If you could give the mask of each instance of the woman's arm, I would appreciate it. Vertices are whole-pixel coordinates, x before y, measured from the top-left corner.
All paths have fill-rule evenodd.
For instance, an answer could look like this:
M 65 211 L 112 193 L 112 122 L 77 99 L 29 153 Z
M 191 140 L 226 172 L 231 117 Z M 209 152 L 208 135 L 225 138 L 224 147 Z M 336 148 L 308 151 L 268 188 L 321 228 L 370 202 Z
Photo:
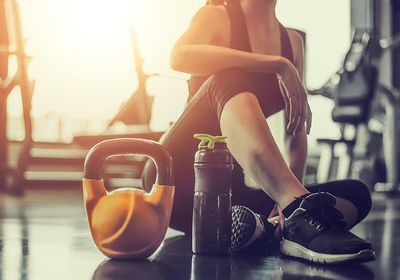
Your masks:
M 303 181 L 306 169 L 307 153 L 308 152 L 307 145 L 307 132 L 304 127 L 298 134 L 294 135 L 290 134 L 286 131 L 285 136 L 285 148 L 287 152 L 288 156 L 288 163 L 291 170 L 300 182 L 302 183 Z M 295 59 L 294 63 L 302 80 L 304 80 L 304 43 L 300 35 L 295 31 L 289 30 L 291 40 L 295 54 Z M 287 122 L 287 118 L 285 121 Z
M 206 5 L 198 11 L 192 20 L 189 28 L 181 37 L 175 45 L 171 53 L 170 62 L 172 69 L 194 75 L 206 76 L 211 75 L 223 69 L 239 67 L 248 71 L 271 73 L 275 73 L 279 77 L 280 83 L 285 89 L 283 96 L 285 103 L 285 110 L 289 120 L 287 128 L 288 132 L 292 134 L 298 134 L 303 128 L 309 116 L 306 111 L 308 104 L 306 98 L 306 92 L 295 66 L 287 59 L 281 56 L 265 55 L 242 51 L 229 48 L 230 36 L 230 21 L 224 6 Z M 307 121 L 307 129 L 309 129 L 309 122 Z
M 211 75 L 223 69 L 236 67 L 245 69 L 249 71 L 273 73 L 284 75 L 291 63 L 287 59 L 280 56 L 265 55 L 252 53 L 233 49 L 228 47 L 230 39 L 230 21 L 224 6 L 219 6 L 207 5 L 199 10 L 192 20 L 189 28 L 179 39 L 173 48 L 170 58 L 170 65 L 174 70 L 188 73 L 192 75 L 199 75 L 206 76 Z

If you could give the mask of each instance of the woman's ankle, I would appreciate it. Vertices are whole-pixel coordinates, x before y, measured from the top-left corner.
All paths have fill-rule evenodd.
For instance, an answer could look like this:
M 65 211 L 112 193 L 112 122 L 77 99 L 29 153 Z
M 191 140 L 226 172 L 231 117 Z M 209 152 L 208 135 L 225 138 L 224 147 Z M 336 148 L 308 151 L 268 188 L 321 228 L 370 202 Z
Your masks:
M 304 186 L 300 184 L 296 185 L 291 185 L 287 187 L 283 187 L 284 189 L 277 198 L 277 204 L 282 208 L 280 209 L 284 209 L 288 206 L 298 198 L 302 197 L 309 194 L 310 193 Z

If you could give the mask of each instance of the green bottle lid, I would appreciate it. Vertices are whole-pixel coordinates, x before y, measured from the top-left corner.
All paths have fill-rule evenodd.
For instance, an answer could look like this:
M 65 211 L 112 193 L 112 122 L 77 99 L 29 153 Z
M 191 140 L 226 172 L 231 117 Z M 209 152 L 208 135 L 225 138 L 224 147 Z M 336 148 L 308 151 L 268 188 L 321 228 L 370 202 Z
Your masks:
M 224 141 L 228 138 L 224 136 L 214 136 L 207 134 L 194 134 L 194 138 L 200 140 L 199 146 L 197 147 L 206 147 L 211 150 L 213 150 L 215 146 L 215 143 L 226 143 L 226 141 Z

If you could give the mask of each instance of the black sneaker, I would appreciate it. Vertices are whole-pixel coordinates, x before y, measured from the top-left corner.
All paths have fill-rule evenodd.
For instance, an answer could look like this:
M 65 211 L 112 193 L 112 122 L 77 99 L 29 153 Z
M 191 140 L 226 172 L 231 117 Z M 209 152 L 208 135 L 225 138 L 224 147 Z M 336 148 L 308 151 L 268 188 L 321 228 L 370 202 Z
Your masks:
M 232 224 L 231 247 L 231 251 L 234 252 L 242 251 L 247 248 L 249 248 L 256 243 L 260 243 L 261 246 L 266 247 L 265 243 L 269 238 L 272 239 L 275 227 L 273 225 L 267 222 L 266 217 L 264 219 L 259 215 L 255 213 L 251 210 L 244 206 L 237 205 L 232 207 Z
M 317 263 L 325 263 L 362 262 L 373 260 L 375 259 L 375 254 L 371 247 L 370 243 L 356 236 L 346 229 L 346 225 L 343 219 L 343 215 L 334 207 L 336 200 L 334 196 L 328 193 L 312 193 L 301 200 L 300 206 L 284 221 L 285 228 L 283 232 L 283 238 L 280 245 L 280 252 L 286 255 L 303 259 Z

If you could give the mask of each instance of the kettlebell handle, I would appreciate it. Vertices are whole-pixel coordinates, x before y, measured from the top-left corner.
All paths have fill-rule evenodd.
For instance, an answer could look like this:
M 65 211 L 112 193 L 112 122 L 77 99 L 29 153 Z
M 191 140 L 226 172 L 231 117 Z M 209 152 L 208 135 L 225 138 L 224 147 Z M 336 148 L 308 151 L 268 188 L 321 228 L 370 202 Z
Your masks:
M 97 144 L 91 148 L 86 157 L 84 165 L 84 178 L 87 179 L 102 180 L 101 168 L 104 161 L 110 156 L 134 154 L 147 156 L 155 163 L 157 170 L 157 180 L 159 185 L 173 186 L 173 166 L 170 154 L 165 147 L 157 142 L 151 140 L 132 138 L 118 138 L 116 139 L 106 140 Z

